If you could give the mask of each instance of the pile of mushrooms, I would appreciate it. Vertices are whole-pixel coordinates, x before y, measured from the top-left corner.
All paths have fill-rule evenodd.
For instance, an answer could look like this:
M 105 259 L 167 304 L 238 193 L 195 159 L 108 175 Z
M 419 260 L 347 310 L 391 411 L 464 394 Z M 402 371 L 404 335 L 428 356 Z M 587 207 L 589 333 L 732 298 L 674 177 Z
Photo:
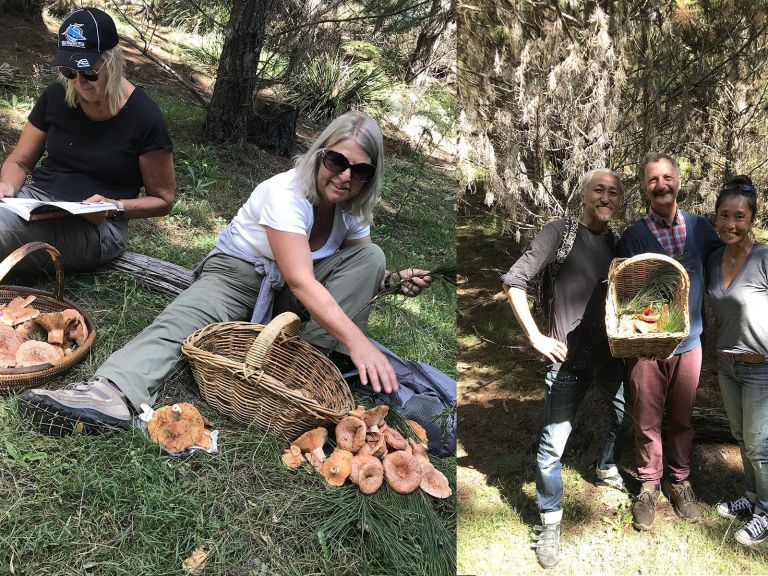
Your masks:
M 17 297 L 4 306 L 0 306 L 0 368 L 25 367 L 49 363 L 54 365 L 60 362 L 78 346 L 83 344 L 89 335 L 84 317 L 76 309 L 67 309 L 60 312 L 42 313 L 32 305 L 37 296 L 30 295 L 25 298 Z
M 282 461 L 288 467 L 295 468 L 308 461 L 326 480 L 330 486 L 342 486 L 348 478 L 363 494 L 372 494 L 378 490 L 385 479 L 394 491 L 403 494 L 411 493 L 418 488 L 437 498 L 450 497 L 451 491 L 447 478 L 431 464 L 427 455 L 427 436 L 424 428 L 414 421 L 408 420 L 409 425 L 419 437 L 420 442 L 404 438 L 399 431 L 387 425 L 385 421 L 389 408 L 385 404 L 366 410 L 364 406 L 359 406 L 339 421 L 335 428 L 336 448 L 328 458 L 322 450 L 329 434 L 325 428 L 316 428 L 305 433 L 294 441 L 283 454 Z

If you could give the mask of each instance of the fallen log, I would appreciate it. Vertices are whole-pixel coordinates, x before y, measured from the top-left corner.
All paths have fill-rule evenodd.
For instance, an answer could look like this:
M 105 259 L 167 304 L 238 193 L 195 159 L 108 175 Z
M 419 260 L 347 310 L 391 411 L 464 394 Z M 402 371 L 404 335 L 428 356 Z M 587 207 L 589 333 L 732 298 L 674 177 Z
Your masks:
M 122 272 L 134 278 L 142 285 L 149 289 L 173 295 L 178 295 L 190 285 L 194 279 L 193 270 L 162 260 L 141 254 L 130 252 L 126 252 L 104 265 L 104 269 Z
M 731 433 L 729 421 L 724 409 L 714 408 L 704 408 L 694 407 L 692 418 L 692 423 L 695 433 L 695 441 L 724 442 L 734 443 L 736 442 Z

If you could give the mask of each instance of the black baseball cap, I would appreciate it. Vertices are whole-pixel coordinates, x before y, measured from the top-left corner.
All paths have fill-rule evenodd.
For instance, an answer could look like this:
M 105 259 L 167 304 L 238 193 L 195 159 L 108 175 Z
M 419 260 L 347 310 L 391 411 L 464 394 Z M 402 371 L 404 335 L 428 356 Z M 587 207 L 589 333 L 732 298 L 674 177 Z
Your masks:
M 59 31 L 58 43 L 59 47 L 57 55 L 54 61 L 54 66 L 62 66 L 89 73 L 94 73 L 94 66 L 100 58 L 103 52 L 115 47 L 118 43 L 118 35 L 114 21 L 108 14 L 101 10 L 89 7 L 76 10 L 68 15 L 61 24 Z

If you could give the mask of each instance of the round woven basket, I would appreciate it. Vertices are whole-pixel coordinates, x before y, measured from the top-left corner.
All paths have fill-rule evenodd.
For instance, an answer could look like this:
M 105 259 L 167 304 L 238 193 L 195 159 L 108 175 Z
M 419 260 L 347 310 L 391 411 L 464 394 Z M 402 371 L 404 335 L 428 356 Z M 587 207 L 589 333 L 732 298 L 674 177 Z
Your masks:
M 668 358 L 676 348 L 689 334 L 690 326 L 688 308 L 689 278 L 686 270 L 678 261 L 665 255 L 650 253 L 645 253 L 628 258 L 617 258 L 612 261 L 608 276 L 608 288 L 606 304 L 606 329 L 611 352 L 614 357 L 637 357 L 649 359 L 661 359 Z M 621 305 L 627 302 L 640 291 L 645 281 L 656 268 L 663 262 L 672 263 L 681 278 L 669 305 L 684 311 L 684 331 L 675 333 L 661 332 L 642 334 L 619 333 L 620 316 L 618 312 Z
M 195 332 L 184 341 L 182 349 L 188 360 L 203 399 L 222 414 L 244 424 L 256 424 L 265 429 L 293 438 L 312 428 L 337 422 L 355 407 L 354 399 L 340 372 L 330 360 L 298 337 L 299 317 L 290 311 L 276 316 L 267 326 L 244 322 L 213 323 Z
M 5 305 L 17 297 L 36 296 L 33 306 L 44 313 L 53 312 L 60 312 L 66 309 L 76 309 L 83 317 L 89 332 L 84 343 L 56 364 L 45 364 L 15 368 L 0 368 L 0 393 L 18 392 L 31 388 L 42 387 L 83 360 L 96 339 L 95 325 L 87 313 L 77 305 L 63 298 L 64 284 L 64 277 L 58 250 L 52 246 L 42 242 L 31 242 L 17 249 L 0 263 L 0 282 L 15 265 L 29 254 L 38 250 L 46 250 L 52 258 L 56 274 L 56 289 L 53 293 L 31 288 L 6 285 L 0 285 L 0 305 Z

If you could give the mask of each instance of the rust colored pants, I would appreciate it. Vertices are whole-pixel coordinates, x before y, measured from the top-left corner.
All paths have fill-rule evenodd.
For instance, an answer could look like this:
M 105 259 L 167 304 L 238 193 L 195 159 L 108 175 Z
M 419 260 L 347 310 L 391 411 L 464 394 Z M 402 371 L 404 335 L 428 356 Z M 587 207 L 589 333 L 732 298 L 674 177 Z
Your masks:
M 632 394 L 636 464 L 640 481 L 658 483 L 663 475 L 665 458 L 668 471 L 674 481 L 682 481 L 689 476 L 690 454 L 694 432 L 691 423 L 692 413 L 701 370 L 702 356 L 701 346 L 664 360 L 628 360 L 629 386 Z M 661 433 L 662 418 L 666 410 L 667 421 L 667 439 L 663 448 Z

